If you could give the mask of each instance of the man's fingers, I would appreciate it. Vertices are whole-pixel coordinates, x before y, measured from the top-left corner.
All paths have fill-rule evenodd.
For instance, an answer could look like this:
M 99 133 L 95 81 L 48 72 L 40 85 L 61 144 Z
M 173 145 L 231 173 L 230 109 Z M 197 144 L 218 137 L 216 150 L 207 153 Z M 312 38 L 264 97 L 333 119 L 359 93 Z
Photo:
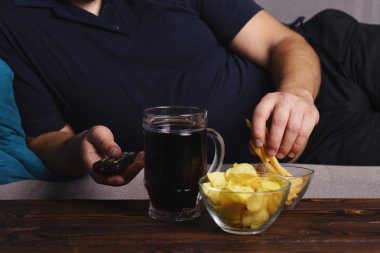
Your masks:
M 294 144 L 298 136 L 302 126 L 302 121 L 304 114 L 303 110 L 300 108 L 293 108 L 290 113 L 289 119 L 287 123 L 283 138 L 282 139 L 281 145 L 277 154 L 277 158 L 282 159 L 286 157 L 289 153 L 293 147 Z
M 275 109 L 273 114 L 272 121 L 268 138 L 267 137 L 266 149 L 266 153 L 270 156 L 275 156 L 277 153 L 281 144 L 288 122 L 291 108 L 285 104 L 286 105 L 278 104 Z
M 91 175 L 94 180 L 95 181 L 100 184 L 106 185 L 117 186 L 121 186 L 127 184 L 136 177 L 136 176 L 144 167 L 144 152 L 139 152 L 135 158 L 133 163 L 127 167 L 121 175 L 117 175 L 113 176 L 105 177 L 96 173 L 93 171 L 91 171 Z
M 302 126 L 300 131 L 297 137 L 289 154 L 289 158 L 293 158 L 299 155 L 300 152 L 302 152 L 307 143 L 308 140 L 315 126 L 318 122 L 318 117 L 306 113 L 302 121 Z
M 142 150 L 141 152 L 139 152 L 136 156 L 134 160 L 134 162 L 143 162 L 143 164 L 145 160 L 144 157 L 145 159 L 145 154 Z
M 95 126 L 88 131 L 87 140 L 91 143 L 103 154 L 107 155 L 111 157 L 116 157 L 120 156 L 121 152 L 121 150 L 119 146 L 114 142 L 114 138 L 112 132 L 107 127 L 101 126 Z
M 125 181 L 124 183 L 127 184 L 133 179 L 137 176 L 137 175 L 144 167 L 144 152 L 140 152 L 136 157 L 133 164 L 132 164 L 123 172 L 121 176 L 123 177 Z
M 254 143 L 256 147 L 262 147 L 264 144 L 266 139 L 265 135 L 266 131 L 266 124 L 268 120 L 270 117 L 275 105 L 276 101 L 272 95 L 268 94 L 260 101 L 260 102 L 255 109 L 253 114 L 252 125 L 252 129 L 253 143 Z
M 91 176 L 96 183 L 104 185 L 117 186 L 121 186 L 125 184 L 125 180 L 122 176 L 118 175 L 108 177 L 104 177 L 98 174 L 93 171 L 90 172 Z
M 276 156 L 281 159 L 287 156 L 293 158 L 299 154 L 304 148 L 311 133 L 319 119 L 319 114 L 314 104 L 303 97 L 285 92 L 276 92 L 265 95 L 257 106 L 253 114 L 252 125 L 252 140 L 256 147 L 261 147 L 265 144 L 266 153 L 270 156 Z M 269 132 L 267 137 L 265 137 L 265 129 L 269 119 L 271 120 Z
M 85 167 L 88 172 L 92 169 L 92 165 L 97 161 L 101 159 L 106 155 L 110 156 L 115 157 L 119 156 L 121 154 L 121 150 L 119 146 L 114 142 L 113 134 L 107 127 L 101 126 L 95 126 L 86 132 L 81 145 L 81 149 L 82 159 Z

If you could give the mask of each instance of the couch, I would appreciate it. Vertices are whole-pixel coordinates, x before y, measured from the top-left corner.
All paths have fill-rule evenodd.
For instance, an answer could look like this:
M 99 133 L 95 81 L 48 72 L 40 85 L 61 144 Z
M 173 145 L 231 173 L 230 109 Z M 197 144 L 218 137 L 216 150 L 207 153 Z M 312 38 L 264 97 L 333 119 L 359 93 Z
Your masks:
M 51 182 L 35 180 L 24 180 L 0 186 L 0 199 L 145 199 L 148 197 L 143 185 L 143 171 L 134 180 L 127 185 L 122 187 L 111 187 L 96 184 L 87 176 L 68 182 Z M 315 170 L 315 175 L 308 191 L 305 196 L 307 198 L 380 198 L 380 167 L 359 167 L 316 165 L 307 165 Z M 343 10 L 351 14 L 360 21 L 370 23 L 380 23 L 380 16 L 378 15 L 380 8 L 380 1 L 376 0 L 368 0 L 364 1 L 360 0 L 256 0 L 271 13 L 285 23 L 289 23 L 299 16 L 303 16 L 309 18 L 319 11 L 328 8 L 334 8 Z
M 25 180 L 5 185 L 0 185 L 0 199 L 78 199 L 147 199 L 148 196 L 143 183 L 143 172 L 141 172 L 134 180 L 127 185 L 120 187 L 112 187 L 96 184 L 92 179 L 87 176 L 76 180 L 64 183 L 62 182 L 48 182 L 36 180 Z M 380 167 L 361 167 L 314 165 L 305 165 L 315 170 L 314 176 L 309 188 L 304 197 L 307 198 L 380 198 Z M 229 165 L 224 165 L 225 170 Z

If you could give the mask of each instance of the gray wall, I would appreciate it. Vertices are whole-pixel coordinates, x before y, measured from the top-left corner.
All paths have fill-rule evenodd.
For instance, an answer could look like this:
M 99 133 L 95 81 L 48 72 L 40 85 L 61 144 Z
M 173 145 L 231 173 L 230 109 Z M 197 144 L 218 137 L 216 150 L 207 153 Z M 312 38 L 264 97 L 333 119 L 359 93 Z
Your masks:
M 309 18 L 321 10 L 329 8 L 340 9 L 350 14 L 360 21 L 362 22 L 380 24 L 380 0 L 255 0 L 258 3 L 274 16 L 284 22 L 289 23 L 299 16 L 304 16 Z

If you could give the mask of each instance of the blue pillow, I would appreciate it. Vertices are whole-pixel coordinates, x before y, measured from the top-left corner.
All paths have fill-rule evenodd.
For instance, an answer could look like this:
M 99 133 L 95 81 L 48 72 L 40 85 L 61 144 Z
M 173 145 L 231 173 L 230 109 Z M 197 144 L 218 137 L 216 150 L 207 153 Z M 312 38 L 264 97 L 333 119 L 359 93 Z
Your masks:
M 14 99 L 13 86 L 13 72 L 6 63 L 0 60 L 0 184 L 4 184 L 27 179 L 36 179 L 53 181 L 59 179 L 56 175 L 48 169 L 38 156 L 29 149 L 26 142 L 26 137 L 21 125 L 20 115 Z

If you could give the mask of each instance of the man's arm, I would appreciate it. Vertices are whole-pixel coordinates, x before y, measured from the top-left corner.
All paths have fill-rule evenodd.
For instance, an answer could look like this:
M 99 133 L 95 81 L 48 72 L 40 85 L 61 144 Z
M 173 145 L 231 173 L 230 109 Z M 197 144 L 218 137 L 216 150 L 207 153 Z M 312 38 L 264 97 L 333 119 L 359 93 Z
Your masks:
M 85 136 L 85 132 L 75 135 L 70 126 L 66 125 L 59 131 L 49 132 L 36 137 L 29 137 L 28 140 L 30 148 L 40 156 L 50 169 L 51 168 L 58 174 L 69 177 L 75 177 L 84 175 L 87 171 L 84 167 L 79 151 L 81 143 Z
M 111 157 L 118 157 L 121 153 L 121 149 L 114 141 L 112 132 L 107 128 L 103 126 L 96 126 L 79 134 L 75 134 L 69 125 L 65 125 L 60 131 L 49 132 L 36 137 L 32 137 L 28 138 L 29 145 L 32 150 L 38 154 L 48 167 L 60 175 L 68 177 L 78 177 L 90 172 L 94 180 L 101 184 L 111 185 L 115 186 L 124 185 L 134 178 L 143 167 L 143 153 L 141 152 L 137 155 L 133 163 L 120 175 L 109 177 L 103 177 L 97 174 L 92 171 L 92 165 L 97 161 L 101 159 L 105 154 Z
M 289 29 L 264 11 L 260 11 L 244 26 L 231 43 L 232 49 L 251 60 L 255 63 L 271 72 L 278 92 L 267 94 L 259 103 L 253 113 L 253 124 L 252 137 L 256 146 L 261 147 L 265 142 L 268 155 L 275 155 L 279 158 L 289 157 L 294 158 L 302 152 L 313 129 L 319 120 L 319 114 L 314 104 L 314 100 L 318 93 L 321 80 L 321 73 L 319 59 L 315 52 L 303 37 Z M 265 137 L 265 131 L 266 123 L 271 118 L 271 125 L 267 141 Z

